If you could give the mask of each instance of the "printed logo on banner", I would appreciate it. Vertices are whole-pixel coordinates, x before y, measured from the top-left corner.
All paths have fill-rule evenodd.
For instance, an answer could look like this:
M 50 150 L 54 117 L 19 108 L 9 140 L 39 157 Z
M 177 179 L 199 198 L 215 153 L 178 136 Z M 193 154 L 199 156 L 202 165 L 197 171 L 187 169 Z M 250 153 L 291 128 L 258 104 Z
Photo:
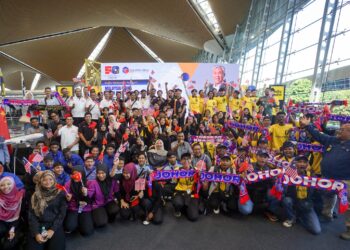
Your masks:
M 122 70 L 124 74 L 128 74 L 129 72 L 129 68 L 127 67 L 123 67 L 123 70 Z
M 119 72 L 119 67 L 117 66 L 105 66 L 105 74 L 107 75 L 112 73 L 113 74 L 118 74 Z

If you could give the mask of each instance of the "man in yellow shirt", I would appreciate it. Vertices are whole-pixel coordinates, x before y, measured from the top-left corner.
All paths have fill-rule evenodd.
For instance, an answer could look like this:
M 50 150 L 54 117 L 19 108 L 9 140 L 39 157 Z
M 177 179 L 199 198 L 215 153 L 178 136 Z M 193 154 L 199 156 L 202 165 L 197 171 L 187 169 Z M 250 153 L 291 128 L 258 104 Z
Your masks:
M 190 110 L 194 115 L 196 117 L 197 121 L 199 121 L 201 120 L 201 116 L 200 99 L 201 99 L 197 94 L 197 90 L 195 89 L 194 88 L 191 92 L 192 96 L 189 96 L 189 104 Z
M 239 100 L 239 96 L 240 92 L 237 90 L 235 90 L 232 94 L 232 96 L 230 96 L 228 102 L 229 100 L 229 106 L 232 112 L 239 111 L 240 111 L 242 104 L 240 98 Z
M 227 102 L 227 97 L 224 89 L 220 89 L 219 94 L 218 92 L 218 96 L 214 97 L 214 101 L 215 99 L 217 103 L 217 107 L 218 111 L 225 113 L 226 112 Z
M 271 143 L 272 150 L 276 150 L 276 151 L 280 150 L 280 149 L 284 142 L 288 140 L 288 138 L 289 130 L 293 127 L 292 124 L 285 124 L 285 118 L 286 114 L 283 112 L 278 112 L 276 118 L 277 123 L 269 127 L 269 132 L 272 138 Z
M 248 88 L 246 91 L 245 97 L 244 95 L 241 99 L 242 104 L 242 108 L 248 108 L 251 115 L 254 113 L 252 113 L 255 109 L 256 104 L 254 102 L 254 98 L 251 97 L 251 92 Z

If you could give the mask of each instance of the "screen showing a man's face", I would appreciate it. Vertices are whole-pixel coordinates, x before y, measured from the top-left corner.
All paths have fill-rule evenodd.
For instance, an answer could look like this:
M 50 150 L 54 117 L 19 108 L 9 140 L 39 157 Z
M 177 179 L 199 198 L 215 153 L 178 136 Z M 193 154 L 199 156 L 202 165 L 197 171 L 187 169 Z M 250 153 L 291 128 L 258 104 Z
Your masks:
M 213 75 L 214 83 L 217 84 L 222 83 L 224 80 L 224 72 L 223 68 L 219 67 L 215 67 L 213 70 Z

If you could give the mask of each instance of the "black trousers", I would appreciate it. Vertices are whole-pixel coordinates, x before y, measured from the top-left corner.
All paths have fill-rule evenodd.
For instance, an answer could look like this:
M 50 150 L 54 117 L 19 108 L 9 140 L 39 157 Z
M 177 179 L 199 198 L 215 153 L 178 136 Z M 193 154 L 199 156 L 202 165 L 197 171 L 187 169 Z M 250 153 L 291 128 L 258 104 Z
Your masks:
M 33 235 L 28 234 L 28 241 L 26 249 L 29 250 L 65 250 L 65 242 L 66 244 L 65 238 L 65 234 L 62 226 L 58 230 L 56 230 L 52 238 L 47 241 L 46 243 L 40 244 L 38 243 L 34 237 L 31 236 Z
M 212 209 L 218 209 L 220 206 L 221 202 L 225 202 L 229 210 L 238 210 L 237 199 L 233 196 L 227 196 L 222 192 L 215 192 L 210 195 L 208 202 L 209 207 Z
M 121 208 L 120 210 L 120 214 L 122 219 L 130 219 L 131 215 L 132 216 L 135 218 L 139 218 L 144 219 L 147 214 L 151 211 L 152 205 L 151 201 L 149 199 L 145 198 L 144 198 L 142 199 L 141 199 L 139 204 L 133 207 L 125 208 Z
M 162 193 L 163 197 L 172 197 L 174 194 L 174 192 L 176 184 L 172 183 L 166 183 L 162 188 Z
M 8 240 L 9 232 L 9 231 L 11 228 L 11 226 L 7 223 L 3 221 L 0 221 L 0 249 L 5 250 L 10 250 L 15 249 L 19 242 L 19 232 L 17 229 L 15 232 L 15 236 L 12 240 Z
M 160 208 L 155 212 L 154 213 L 154 214 L 152 222 L 157 225 L 162 224 L 164 216 L 163 214 L 163 210 L 164 209 Z
M 94 233 L 94 229 L 92 217 L 92 213 L 90 212 L 85 212 L 79 213 L 76 211 L 67 211 L 66 217 L 64 223 L 64 227 L 67 232 L 72 232 L 78 229 L 80 233 L 84 236 L 88 236 Z
M 199 215 L 198 203 L 198 199 L 191 198 L 187 193 L 183 192 L 176 192 L 172 201 L 172 202 L 176 212 L 185 212 L 187 217 L 190 221 L 195 221 L 198 219 Z
M 92 211 L 92 216 L 95 227 L 102 227 L 107 225 L 108 221 L 111 222 L 112 222 L 115 220 L 116 216 L 120 210 L 118 204 L 114 201 L 108 202 L 105 206 L 97 208 Z

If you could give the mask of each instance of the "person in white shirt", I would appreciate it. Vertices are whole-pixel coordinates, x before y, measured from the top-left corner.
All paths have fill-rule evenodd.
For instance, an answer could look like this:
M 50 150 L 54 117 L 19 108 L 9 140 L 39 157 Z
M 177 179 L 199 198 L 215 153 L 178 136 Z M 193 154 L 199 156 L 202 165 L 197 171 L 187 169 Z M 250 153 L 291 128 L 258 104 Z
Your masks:
M 133 92 L 131 92 L 130 98 L 125 104 L 126 108 L 130 109 L 131 110 L 135 108 L 140 109 L 141 109 L 141 105 L 139 101 L 136 98 L 136 94 Z
M 69 105 L 71 107 L 71 111 L 74 121 L 74 125 L 77 126 L 83 121 L 84 121 L 85 110 L 86 106 L 86 100 L 83 96 L 82 98 L 82 92 L 81 88 L 76 88 L 75 91 L 75 96 L 70 100 Z
M 87 99 L 86 104 L 86 112 L 90 112 L 92 115 L 92 120 L 96 122 L 97 122 L 99 118 L 101 115 L 100 109 L 100 105 L 98 101 L 96 92 L 92 90 L 90 92 L 90 97 Z
M 46 87 L 44 91 L 45 95 L 45 98 L 41 99 L 39 102 L 39 104 L 44 105 L 52 106 L 56 105 L 60 105 L 60 104 L 57 99 L 56 97 L 52 96 L 52 92 L 50 87 Z
M 111 95 L 109 91 L 105 91 L 104 93 L 104 97 L 103 99 L 100 103 L 100 109 L 101 111 L 104 107 L 108 107 L 109 108 L 109 112 L 113 112 L 113 101 L 111 99 Z
M 61 136 L 61 146 L 62 150 L 66 148 L 75 153 L 79 153 L 79 146 L 78 141 L 79 143 L 78 127 L 74 126 L 73 123 L 73 118 L 71 117 L 67 117 L 66 120 L 66 125 L 60 128 L 57 135 Z
M 147 94 L 146 90 L 141 90 L 141 96 L 139 100 L 139 101 L 141 105 L 141 109 L 148 109 L 150 106 L 150 99 L 147 95 Z

